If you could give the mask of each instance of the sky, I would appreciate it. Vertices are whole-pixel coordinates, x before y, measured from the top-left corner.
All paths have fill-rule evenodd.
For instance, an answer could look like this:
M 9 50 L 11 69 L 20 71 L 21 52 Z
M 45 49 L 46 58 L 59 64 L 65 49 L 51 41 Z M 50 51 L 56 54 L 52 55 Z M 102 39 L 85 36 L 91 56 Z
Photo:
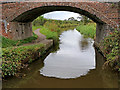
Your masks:
M 63 20 L 67 19 L 71 17 L 74 17 L 76 20 L 78 16 L 81 16 L 77 13 L 66 11 L 55 11 L 53 12 L 47 13 L 43 15 L 45 19 L 46 18 L 51 19 Z

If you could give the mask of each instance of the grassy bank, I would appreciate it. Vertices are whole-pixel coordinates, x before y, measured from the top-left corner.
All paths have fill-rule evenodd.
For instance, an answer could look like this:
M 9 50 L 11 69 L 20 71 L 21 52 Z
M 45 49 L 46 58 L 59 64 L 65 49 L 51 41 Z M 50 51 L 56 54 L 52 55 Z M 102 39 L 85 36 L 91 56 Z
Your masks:
M 32 29 L 33 31 L 41 28 L 43 26 L 32 26 Z
M 56 43 L 57 43 L 59 39 L 58 39 L 61 32 L 66 30 L 65 28 L 67 28 L 67 31 L 69 29 L 72 27 L 75 27 L 79 25 L 79 21 L 75 20 L 77 21 L 73 20 L 59 20 L 47 19 L 42 16 L 41 16 L 37 18 L 33 21 L 32 25 L 33 25 L 32 29 L 33 27 L 33 31 L 40 28 L 40 33 L 44 34 L 45 35 L 47 39 L 53 39 L 55 44 Z
M 23 45 L 23 44 L 32 42 L 32 41 L 37 39 L 38 36 L 37 35 L 33 33 L 33 36 L 23 40 L 19 40 L 15 41 L 1 36 L 2 40 L 2 48 L 10 47 L 14 46 L 18 46 Z
M 81 23 L 82 24 L 76 27 L 78 28 L 76 28 L 80 33 L 84 35 L 84 37 L 89 37 L 93 39 L 95 37 L 96 33 L 96 24 L 94 23 L 89 23 L 85 25 Z
M 20 69 L 24 68 L 25 64 L 23 63 L 31 63 L 31 62 L 39 57 L 40 57 L 40 56 L 45 50 L 45 45 L 43 44 L 37 44 L 37 45 L 21 46 L 14 48 L 16 47 L 12 47 L 4 48 L 2 50 L 2 77 L 11 76 L 13 76 L 20 71 Z
M 40 29 L 40 33 L 44 34 L 45 35 L 47 39 L 53 39 L 54 40 L 54 44 L 57 44 L 59 40 L 59 37 L 60 33 L 71 28 L 73 29 L 80 24 L 76 23 L 78 22 L 74 23 L 71 21 L 65 21 L 59 20 L 55 20 L 47 19 L 49 20 L 45 19 L 46 21 L 42 24 L 44 25 L 39 26 L 35 26 L 38 25 L 40 24 L 38 23 L 39 24 L 35 24 L 35 21 L 34 23 L 35 25 L 33 25 L 33 31 L 36 29 Z M 38 22 L 37 20 L 36 23 Z

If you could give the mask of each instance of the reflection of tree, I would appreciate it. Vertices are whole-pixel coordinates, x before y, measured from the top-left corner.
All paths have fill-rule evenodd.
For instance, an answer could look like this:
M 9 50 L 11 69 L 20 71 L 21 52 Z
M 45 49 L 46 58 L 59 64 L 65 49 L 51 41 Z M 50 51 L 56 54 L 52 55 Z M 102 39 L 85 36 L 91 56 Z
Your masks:
M 82 38 L 80 42 L 80 46 L 82 50 L 83 50 L 87 49 L 89 44 L 88 43 L 87 39 L 86 38 Z

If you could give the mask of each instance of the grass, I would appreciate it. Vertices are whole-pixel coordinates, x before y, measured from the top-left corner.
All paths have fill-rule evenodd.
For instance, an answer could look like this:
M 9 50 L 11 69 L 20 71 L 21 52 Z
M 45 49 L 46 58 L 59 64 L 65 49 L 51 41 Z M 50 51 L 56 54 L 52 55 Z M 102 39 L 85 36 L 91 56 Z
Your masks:
M 26 43 L 29 43 L 36 39 L 37 39 L 38 36 L 37 35 L 33 33 L 33 36 L 23 40 L 19 40 L 15 41 L 1 36 L 2 38 L 2 48 L 10 47 L 14 46 L 18 46 L 22 45 Z
M 38 29 L 42 27 L 43 26 L 34 26 L 33 24 L 32 29 L 33 31 Z
M 59 38 L 58 33 L 59 32 L 56 32 L 52 31 L 45 27 L 43 27 L 40 29 L 40 33 L 44 34 L 45 35 L 47 39 L 53 39 L 55 43 L 56 42 L 58 41 L 58 36 Z
M 33 24 L 33 31 L 39 28 L 40 28 L 40 33 L 41 33 L 46 36 L 47 39 L 53 39 L 55 45 L 58 44 L 59 38 L 59 34 L 60 36 L 61 32 L 65 31 L 67 27 L 67 30 L 71 28 L 72 26 L 72 28 L 78 25 L 79 24 L 73 24 L 67 23 L 69 24 L 62 23 L 61 25 L 58 21 L 57 24 L 55 21 L 51 21 L 50 23 L 50 21 L 46 21 L 43 26 L 34 26 Z
M 96 33 L 96 24 L 94 23 L 88 23 L 87 25 L 81 24 L 79 27 L 78 25 L 76 29 L 80 32 L 80 33 L 84 35 L 84 37 L 87 37 L 85 38 L 89 37 L 93 39 L 95 37 Z
M 12 40 L 1 36 L 2 40 L 2 47 L 4 48 L 14 46 L 16 46 L 17 42 L 17 41 Z

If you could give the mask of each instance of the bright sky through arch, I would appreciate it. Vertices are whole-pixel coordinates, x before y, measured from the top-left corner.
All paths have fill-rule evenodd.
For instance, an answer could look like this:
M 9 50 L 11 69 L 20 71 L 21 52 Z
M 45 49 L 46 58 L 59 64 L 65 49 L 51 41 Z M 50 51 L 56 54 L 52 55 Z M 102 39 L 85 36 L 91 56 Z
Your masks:
M 53 11 L 55 12 L 50 12 L 43 15 L 45 17 L 43 18 L 52 19 L 63 20 L 67 19 L 71 17 L 74 17 L 76 20 L 78 16 L 81 16 L 77 13 L 66 11 Z

